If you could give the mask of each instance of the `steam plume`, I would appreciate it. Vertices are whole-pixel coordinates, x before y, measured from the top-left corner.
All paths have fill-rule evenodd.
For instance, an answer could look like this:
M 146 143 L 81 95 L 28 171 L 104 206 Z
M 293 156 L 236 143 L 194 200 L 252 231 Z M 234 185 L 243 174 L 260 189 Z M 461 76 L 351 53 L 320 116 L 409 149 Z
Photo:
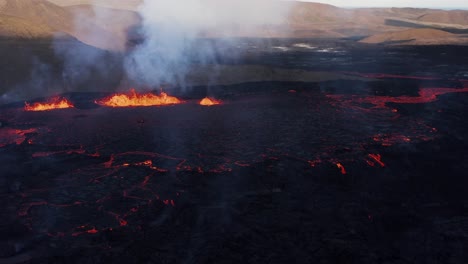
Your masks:
M 169 0 L 145 0 L 139 9 L 140 14 L 143 19 L 143 34 L 146 40 L 126 59 L 125 66 L 129 79 L 135 82 L 151 86 L 156 86 L 167 83 L 182 86 L 186 84 L 186 75 L 194 61 L 206 64 L 216 63 L 215 56 L 215 48 L 206 43 L 202 47 L 196 40 L 200 37 L 206 36 L 223 37 L 226 41 L 229 37 L 246 35 L 255 36 L 256 31 L 261 30 L 263 26 L 279 25 L 283 23 L 288 11 L 288 3 L 271 0 L 188 0 L 179 1 Z

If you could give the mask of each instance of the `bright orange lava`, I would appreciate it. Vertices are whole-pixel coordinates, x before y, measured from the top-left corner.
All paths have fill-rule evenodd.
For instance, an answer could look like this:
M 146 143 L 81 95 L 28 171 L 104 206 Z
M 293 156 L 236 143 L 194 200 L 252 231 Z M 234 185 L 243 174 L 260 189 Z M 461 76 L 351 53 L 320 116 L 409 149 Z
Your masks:
M 95 102 L 98 104 L 110 107 L 124 107 L 147 106 L 151 106 L 170 105 L 183 103 L 180 99 L 170 96 L 163 92 L 159 96 L 151 93 L 142 94 L 138 94 L 134 89 L 131 89 L 129 94 L 116 94 Z
M 199 103 L 200 105 L 205 106 L 210 106 L 217 105 L 221 104 L 221 101 L 219 100 L 217 100 L 213 98 L 206 97 L 202 99 Z
M 49 102 L 41 103 L 36 103 L 32 104 L 32 105 L 26 102 L 25 105 L 24 109 L 27 111 L 47 111 L 56 109 L 60 109 L 73 108 L 74 106 L 73 104 L 66 99 L 65 98 L 55 97 L 56 98 L 52 98 Z

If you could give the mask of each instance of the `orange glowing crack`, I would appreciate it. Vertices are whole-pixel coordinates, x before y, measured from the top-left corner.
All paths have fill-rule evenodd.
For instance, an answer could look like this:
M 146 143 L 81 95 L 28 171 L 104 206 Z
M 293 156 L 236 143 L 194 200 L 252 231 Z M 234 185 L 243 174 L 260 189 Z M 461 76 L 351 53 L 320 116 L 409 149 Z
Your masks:
M 373 137 L 373 139 L 375 142 L 379 142 L 382 146 L 387 146 L 385 147 L 391 146 L 396 143 L 406 142 L 407 143 L 412 141 L 410 137 L 402 135 L 394 134 L 388 135 L 384 135 L 378 134 Z
M 154 166 L 152 160 L 148 160 L 140 162 L 130 163 L 127 162 L 122 164 L 123 165 L 113 165 L 114 161 L 114 155 L 112 155 L 109 161 L 105 162 L 104 163 L 104 167 L 107 168 L 112 168 L 112 167 L 116 168 L 121 167 L 140 166 L 147 167 L 153 170 L 160 172 L 167 172 L 167 170 Z
M 131 107 L 154 106 L 170 105 L 179 104 L 183 102 L 176 97 L 170 96 L 166 93 L 163 92 L 159 95 L 151 94 L 153 93 L 140 94 L 135 91 L 135 89 L 131 89 L 128 94 L 121 93 L 119 94 L 115 94 L 101 100 L 96 101 L 97 104 L 110 107 Z
M 20 210 L 18 212 L 18 216 L 24 216 L 28 215 L 29 209 L 35 206 L 47 205 L 47 202 L 43 201 L 38 201 L 40 202 L 33 202 L 26 204 L 24 204 Z
M 341 173 L 341 174 L 345 175 L 346 173 L 345 167 L 340 163 L 336 163 L 337 168 L 340 169 Z
M 95 234 L 99 232 L 96 228 L 92 228 L 94 229 L 88 230 L 87 229 L 86 233 L 93 234 Z
M 54 97 L 47 102 L 30 104 L 26 102 L 25 101 L 25 105 L 24 109 L 27 111 L 48 111 L 52 110 L 59 109 L 73 108 L 74 106 L 71 102 L 64 98 L 56 97 Z
M 222 102 L 219 100 L 212 98 L 206 97 L 202 99 L 199 103 L 199 104 L 203 106 L 207 106 L 220 105 Z
M 57 151 L 43 152 L 37 152 L 32 154 L 32 157 L 35 158 L 42 157 L 46 157 L 59 154 L 65 154 L 69 155 L 76 154 L 85 154 L 86 151 L 83 149 L 78 149 L 74 150 Z
M 368 156 L 374 161 L 368 161 L 368 164 L 372 166 L 374 166 L 370 164 L 374 164 L 374 162 L 378 163 L 381 167 L 385 167 L 385 165 L 381 160 L 381 155 L 379 154 L 369 154 Z
M 238 161 L 234 162 L 235 165 L 242 167 L 249 167 L 250 165 L 249 163 Z
M 119 222 L 120 226 L 127 226 L 128 222 L 126 220 L 122 219 L 120 219 Z
M 0 147 L 3 147 L 10 144 L 14 144 L 19 145 L 23 143 L 26 139 L 28 134 L 37 132 L 37 129 L 33 128 L 24 130 L 7 128 L 3 128 L 0 132 Z
M 163 203 L 166 205 L 170 205 L 175 206 L 175 204 L 174 200 L 170 199 L 172 200 L 163 200 Z
M 397 97 L 387 96 L 354 96 L 346 100 L 345 95 L 327 95 L 328 98 L 336 99 L 340 101 L 350 102 L 362 104 L 369 103 L 374 105 L 374 108 L 381 108 L 379 109 L 387 108 L 387 103 L 409 104 L 413 104 L 428 103 L 436 101 L 438 96 L 450 93 L 463 93 L 468 92 L 468 88 L 463 88 L 459 89 L 453 88 L 424 88 L 419 91 L 419 96 L 401 96 Z M 394 110 L 391 111 L 395 112 Z
M 114 195 L 107 195 L 96 200 L 88 201 L 77 201 L 67 204 L 57 204 L 44 201 L 35 201 L 22 204 L 17 211 L 17 216 L 32 219 L 36 215 L 32 208 L 41 207 L 50 207 L 56 209 L 79 206 L 86 204 L 92 205 L 95 204 L 98 206 L 97 210 L 103 210 L 115 219 L 115 223 L 110 227 L 95 226 L 90 223 L 80 225 L 68 231 L 47 231 L 46 235 L 53 237 L 71 236 L 75 237 L 83 235 L 95 235 L 105 231 L 111 231 L 117 226 L 123 228 L 132 224 L 129 217 L 138 212 L 140 206 L 146 206 L 157 200 L 165 206 L 176 206 L 178 201 L 168 197 L 162 198 L 152 190 L 151 179 L 159 172 L 168 171 L 158 167 L 154 164 L 156 159 L 166 159 L 173 160 L 178 169 L 185 163 L 185 159 L 168 156 L 157 153 L 149 152 L 134 151 L 110 155 L 108 160 L 96 166 L 96 169 L 104 169 L 104 175 L 100 173 L 100 177 L 107 177 L 122 169 L 127 169 L 127 167 L 143 167 L 152 170 L 149 174 L 145 175 L 143 179 L 127 189 L 122 190 L 122 198 L 128 199 L 133 207 L 129 208 L 122 208 L 125 210 L 118 212 L 112 212 L 104 209 L 107 205 L 107 201 L 112 199 Z M 83 148 L 66 151 L 46 152 L 37 152 L 35 156 L 39 157 L 61 153 L 78 153 L 83 155 L 87 155 L 86 151 L 83 153 Z M 134 156 L 144 156 L 144 160 L 139 157 L 136 161 Z M 89 174 L 91 178 L 94 174 L 94 168 L 93 172 Z M 126 157 L 131 158 L 131 161 L 125 160 Z M 218 169 L 222 169 L 227 170 L 227 168 L 219 167 Z M 39 189 L 30 191 L 37 192 Z M 94 179 L 88 182 L 94 182 Z M 136 207 L 133 203 L 137 203 Z M 179 191 L 176 195 L 179 196 Z
M 310 160 L 306 162 L 312 167 L 315 167 L 316 166 L 322 162 L 320 159 L 316 159 L 318 160 Z
M 74 232 L 71 234 L 73 237 L 79 236 L 87 233 L 88 234 L 96 234 L 100 231 L 94 227 L 93 227 L 90 229 L 82 231 Z M 81 226 L 76 229 L 82 229 L 86 228 L 85 226 Z

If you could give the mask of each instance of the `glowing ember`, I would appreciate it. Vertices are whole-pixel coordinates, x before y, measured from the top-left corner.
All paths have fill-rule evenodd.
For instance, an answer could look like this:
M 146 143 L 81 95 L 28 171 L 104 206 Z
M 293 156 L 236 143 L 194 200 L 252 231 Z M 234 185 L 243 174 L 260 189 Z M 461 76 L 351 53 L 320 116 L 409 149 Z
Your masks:
M 219 100 L 217 100 L 213 98 L 206 97 L 202 99 L 199 104 L 203 106 L 210 106 L 217 105 L 221 104 L 221 101 Z
M 151 93 L 142 94 L 138 94 L 133 88 L 129 94 L 116 94 L 95 102 L 98 104 L 110 107 L 124 107 L 147 106 L 153 106 L 168 105 L 179 104 L 183 102 L 175 97 L 170 96 L 163 92 L 159 96 Z
M 66 99 L 65 98 L 55 97 L 56 98 L 52 98 L 49 102 L 41 103 L 36 103 L 32 104 L 32 105 L 26 102 L 25 104 L 25 108 L 23 108 L 27 111 L 47 111 L 56 109 L 60 109 L 73 108 L 74 106 L 73 104 Z

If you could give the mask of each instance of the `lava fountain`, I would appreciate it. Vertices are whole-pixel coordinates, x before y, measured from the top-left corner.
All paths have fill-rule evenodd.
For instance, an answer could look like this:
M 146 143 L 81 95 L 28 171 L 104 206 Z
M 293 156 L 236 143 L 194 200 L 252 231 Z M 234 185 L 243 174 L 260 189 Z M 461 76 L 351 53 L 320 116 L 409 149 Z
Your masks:
M 157 106 L 179 104 L 183 102 L 176 97 L 170 96 L 162 91 L 160 95 L 156 95 L 151 93 L 141 94 L 138 93 L 132 88 L 128 94 L 121 93 L 112 95 L 101 100 L 96 101 L 97 104 L 110 107 L 130 107 L 153 106 Z
M 205 106 L 210 106 L 217 105 L 221 104 L 221 101 L 219 100 L 217 100 L 213 98 L 206 97 L 202 99 L 199 103 L 200 105 Z
M 49 102 L 38 103 L 30 104 L 26 102 L 25 105 L 24 109 L 27 111 L 47 111 L 56 109 L 60 109 L 73 108 L 74 106 L 71 102 L 64 98 L 57 97 L 53 97 Z

